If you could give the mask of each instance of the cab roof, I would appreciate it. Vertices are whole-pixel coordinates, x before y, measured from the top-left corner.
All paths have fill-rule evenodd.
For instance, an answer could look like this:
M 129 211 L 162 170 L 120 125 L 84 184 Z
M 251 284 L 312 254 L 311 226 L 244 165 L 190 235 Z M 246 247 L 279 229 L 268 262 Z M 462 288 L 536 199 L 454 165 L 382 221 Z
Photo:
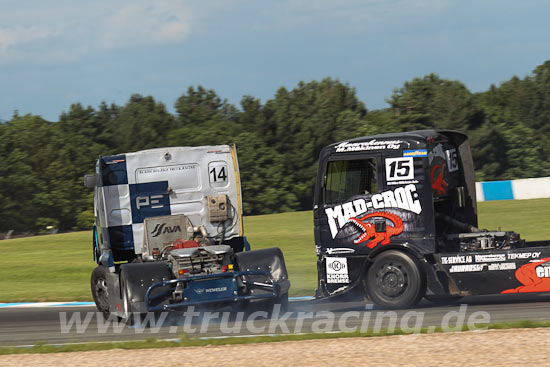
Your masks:
M 384 150 L 388 149 L 395 150 L 407 149 L 424 148 L 427 144 L 437 142 L 443 140 L 450 140 L 458 144 L 467 140 L 467 136 L 460 132 L 452 130 L 434 129 L 426 129 L 407 132 L 389 133 L 355 138 L 334 143 L 325 147 L 322 151 L 333 153 L 344 153 L 358 151 L 371 151 Z

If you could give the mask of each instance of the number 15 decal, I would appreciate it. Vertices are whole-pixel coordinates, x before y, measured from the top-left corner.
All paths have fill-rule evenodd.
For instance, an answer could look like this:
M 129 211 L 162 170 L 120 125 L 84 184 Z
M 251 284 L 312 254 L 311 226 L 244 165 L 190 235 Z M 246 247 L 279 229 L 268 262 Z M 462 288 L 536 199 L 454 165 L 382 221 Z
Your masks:
M 414 179 L 414 168 L 413 157 L 400 157 L 396 158 L 385 158 L 386 177 L 386 181 L 390 181 L 407 180 Z

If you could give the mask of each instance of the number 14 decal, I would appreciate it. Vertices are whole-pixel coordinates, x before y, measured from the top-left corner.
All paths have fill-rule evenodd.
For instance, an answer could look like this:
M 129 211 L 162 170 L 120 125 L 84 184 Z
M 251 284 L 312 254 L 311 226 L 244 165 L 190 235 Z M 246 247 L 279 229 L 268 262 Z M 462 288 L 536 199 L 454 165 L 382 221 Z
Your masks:
M 225 165 L 220 167 L 213 167 L 209 172 L 211 176 L 210 179 L 211 182 L 215 182 L 220 181 L 224 182 L 227 181 L 226 169 Z
M 414 168 L 413 157 L 400 157 L 396 158 L 385 158 L 386 177 L 386 181 L 410 180 L 414 178 Z

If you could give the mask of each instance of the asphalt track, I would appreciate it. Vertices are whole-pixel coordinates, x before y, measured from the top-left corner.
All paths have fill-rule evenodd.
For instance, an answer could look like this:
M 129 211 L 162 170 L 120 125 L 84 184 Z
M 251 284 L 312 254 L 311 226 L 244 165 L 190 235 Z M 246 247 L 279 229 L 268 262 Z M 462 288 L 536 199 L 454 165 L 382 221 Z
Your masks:
M 19 346 L 39 343 L 60 344 L 100 341 L 144 340 L 148 338 L 165 339 L 179 339 L 184 333 L 192 337 L 217 338 L 222 337 L 294 333 L 352 331 L 382 329 L 395 323 L 396 327 L 421 327 L 432 328 L 446 326 L 452 331 L 458 321 L 466 325 L 470 320 L 477 329 L 488 323 L 505 322 L 521 320 L 550 320 L 550 293 L 532 295 L 505 295 L 478 297 L 467 297 L 450 304 L 434 304 L 424 300 L 415 309 L 389 311 L 374 308 L 363 301 L 294 300 L 290 302 L 289 313 L 268 319 L 261 314 L 251 320 L 242 314 L 244 322 L 239 322 L 239 314 L 235 312 L 220 313 L 218 317 L 210 310 L 211 320 L 207 319 L 207 310 L 186 315 L 174 312 L 165 313 L 164 320 L 156 318 L 155 324 L 144 327 L 130 327 L 113 320 L 105 322 L 94 307 L 84 306 L 26 308 L 22 307 L 0 308 L 0 346 Z M 86 316 L 90 322 L 84 328 Z

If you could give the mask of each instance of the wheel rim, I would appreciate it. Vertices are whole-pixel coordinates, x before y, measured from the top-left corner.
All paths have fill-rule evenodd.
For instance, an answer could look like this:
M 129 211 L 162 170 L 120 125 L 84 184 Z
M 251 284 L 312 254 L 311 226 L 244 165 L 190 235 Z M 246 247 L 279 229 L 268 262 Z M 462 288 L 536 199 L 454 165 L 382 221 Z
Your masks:
M 376 286 L 384 296 L 391 298 L 399 297 L 401 295 L 405 292 L 408 286 L 408 280 L 409 276 L 405 268 L 400 264 L 391 262 L 382 265 L 376 274 Z
M 108 301 L 109 295 L 107 283 L 105 279 L 103 278 L 98 278 L 95 284 L 95 291 L 97 298 L 97 302 L 103 306 L 101 307 L 108 309 Z

